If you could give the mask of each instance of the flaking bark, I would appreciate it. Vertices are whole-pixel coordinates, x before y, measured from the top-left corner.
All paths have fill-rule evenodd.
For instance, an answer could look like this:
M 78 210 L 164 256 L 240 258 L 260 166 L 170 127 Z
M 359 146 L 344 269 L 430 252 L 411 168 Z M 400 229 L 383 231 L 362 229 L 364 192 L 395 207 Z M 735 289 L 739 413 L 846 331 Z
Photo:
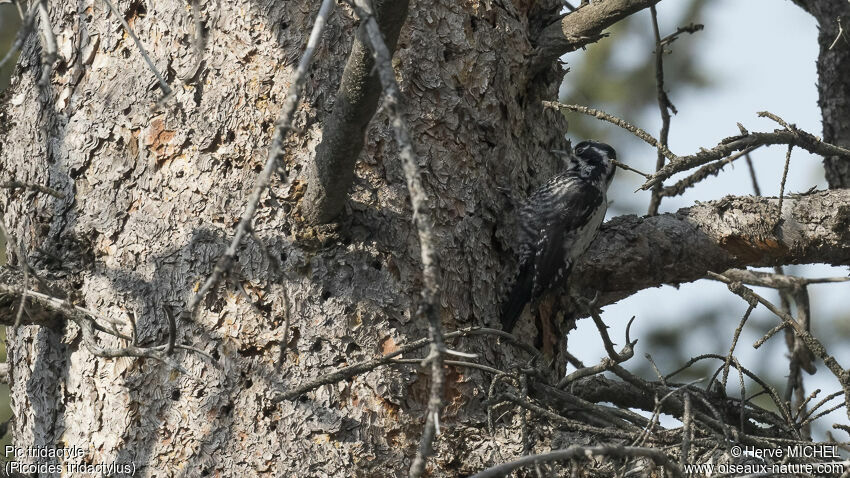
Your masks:
M 700 204 L 671 213 L 652 217 L 621 216 L 604 224 L 599 236 L 578 266 L 576 277 L 581 277 L 581 287 L 602 293 L 601 303 L 610 303 L 645 288 L 693 281 L 704 277 L 707 271 L 721 272 L 729 268 L 751 266 L 770 266 L 781 264 L 825 263 L 835 265 L 850 265 L 850 190 L 833 190 L 789 197 L 784 200 L 782 215 L 778 211 L 779 198 L 745 197 L 731 197 Z

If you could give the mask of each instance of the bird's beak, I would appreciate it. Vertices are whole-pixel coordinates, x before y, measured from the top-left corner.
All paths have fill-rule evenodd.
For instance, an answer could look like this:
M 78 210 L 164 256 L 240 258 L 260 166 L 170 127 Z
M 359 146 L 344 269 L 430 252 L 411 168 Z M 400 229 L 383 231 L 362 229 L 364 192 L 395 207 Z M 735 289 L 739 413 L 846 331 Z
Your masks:
M 550 150 L 550 152 L 563 155 L 569 155 L 570 153 L 569 151 L 565 150 Z

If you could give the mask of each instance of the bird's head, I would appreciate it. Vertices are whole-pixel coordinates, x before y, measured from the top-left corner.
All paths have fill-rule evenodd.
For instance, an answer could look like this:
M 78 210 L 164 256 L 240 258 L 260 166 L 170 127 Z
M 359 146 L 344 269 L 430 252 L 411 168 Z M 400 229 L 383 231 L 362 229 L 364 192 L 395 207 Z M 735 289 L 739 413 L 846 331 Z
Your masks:
M 616 168 L 612 160 L 616 160 L 616 152 L 610 145 L 595 141 L 589 140 L 578 143 L 573 150 L 573 156 L 571 164 L 569 166 L 569 170 L 575 172 L 585 179 L 593 181 L 603 179 L 606 186 L 611 182 Z

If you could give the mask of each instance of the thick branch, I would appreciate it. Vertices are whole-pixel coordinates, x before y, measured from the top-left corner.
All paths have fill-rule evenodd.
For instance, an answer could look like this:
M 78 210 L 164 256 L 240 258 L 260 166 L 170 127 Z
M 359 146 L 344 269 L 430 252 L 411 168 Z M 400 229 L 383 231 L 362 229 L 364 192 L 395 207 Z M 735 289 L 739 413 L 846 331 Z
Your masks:
M 312 223 L 326 223 L 332 220 L 341 212 L 353 180 L 355 163 L 363 147 L 365 131 L 377 108 L 381 88 L 367 34 L 365 23 L 361 23 L 356 33 L 353 46 L 345 67 L 332 112 L 323 128 L 322 141 L 317 148 L 308 179 L 308 188 L 301 206 L 305 219 Z M 409 2 L 405 0 L 397 1 L 373 1 L 377 19 L 390 52 L 394 51 L 401 28 L 405 21 Z
M 618 21 L 643 9 L 657 4 L 660 0 L 606 0 L 588 3 L 548 26 L 542 31 L 537 41 L 537 53 L 532 62 L 532 73 L 536 74 L 544 69 L 562 55 L 569 52 L 574 51 L 590 43 L 597 41 L 604 36 L 603 31 Z
M 707 271 L 752 266 L 770 266 L 780 264 L 825 263 L 836 265 L 850 265 L 850 190 L 832 190 L 785 198 L 781 220 L 776 221 L 779 200 L 775 198 L 745 197 L 729 197 L 654 217 L 621 216 L 603 225 L 600 235 L 585 255 L 572 277 L 582 277 L 580 287 L 601 293 L 599 304 L 611 303 L 645 288 L 693 281 L 705 276 Z

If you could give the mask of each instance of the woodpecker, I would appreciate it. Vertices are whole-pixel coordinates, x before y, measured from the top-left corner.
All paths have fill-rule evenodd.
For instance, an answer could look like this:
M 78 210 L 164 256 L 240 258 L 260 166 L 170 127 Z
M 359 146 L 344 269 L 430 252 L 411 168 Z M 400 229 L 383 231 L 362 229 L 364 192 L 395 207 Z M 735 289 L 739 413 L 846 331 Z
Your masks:
M 518 274 L 502 306 L 501 321 L 504 330 L 511 331 L 528 303 L 540 297 L 543 292 L 569 275 L 571 268 L 575 262 L 588 248 L 596 236 L 607 211 L 607 190 L 613 178 L 615 167 L 612 161 L 616 159 L 616 152 L 610 145 L 594 141 L 583 141 L 574 148 L 572 154 L 566 151 L 552 151 L 567 162 L 566 169 L 533 192 L 518 210 Z

